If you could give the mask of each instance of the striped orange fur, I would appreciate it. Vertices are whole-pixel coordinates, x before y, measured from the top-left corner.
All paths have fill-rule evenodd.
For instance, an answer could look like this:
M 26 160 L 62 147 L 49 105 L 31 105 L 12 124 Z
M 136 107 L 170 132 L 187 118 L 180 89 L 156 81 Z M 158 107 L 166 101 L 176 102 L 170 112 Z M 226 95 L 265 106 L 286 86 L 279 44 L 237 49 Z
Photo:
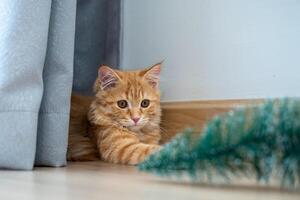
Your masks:
M 113 163 L 126 164 L 134 165 L 139 163 L 152 153 L 160 149 L 159 143 L 160 139 L 160 118 L 161 114 L 160 101 L 160 95 L 158 87 L 161 62 L 149 68 L 135 71 L 124 71 L 114 70 L 106 66 L 101 66 L 99 70 L 99 74 L 94 86 L 96 94 L 94 98 L 87 103 L 79 103 L 83 100 L 78 97 L 72 97 L 72 102 L 68 156 L 68 160 L 96 160 L 98 155 L 102 160 Z M 83 129 L 80 134 L 73 126 L 77 126 L 85 127 L 85 132 Z M 75 108 L 84 106 L 86 104 L 90 104 L 89 109 L 87 110 Z M 80 119 L 78 112 L 83 116 L 88 116 Z M 71 122 L 77 119 L 77 123 Z

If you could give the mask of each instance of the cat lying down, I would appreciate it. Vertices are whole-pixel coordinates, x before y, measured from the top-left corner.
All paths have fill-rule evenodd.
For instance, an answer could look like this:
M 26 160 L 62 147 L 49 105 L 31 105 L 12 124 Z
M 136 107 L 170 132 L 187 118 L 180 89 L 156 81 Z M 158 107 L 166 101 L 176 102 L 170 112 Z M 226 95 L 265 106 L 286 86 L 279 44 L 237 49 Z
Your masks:
M 106 66 L 101 66 L 99 69 L 98 77 L 94 85 L 95 97 L 72 96 L 68 151 L 67 158 L 70 161 L 83 161 L 102 160 L 113 163 L 134 165 L 143 161 L 147 156 L 161 148 L 158 144 L 160 139 L 160 119 L 161 115 L 160 100 L 160 95 L 158 87 L 160 71 L 161 71 L 161 62 L 149 68 L 136 71 L 124 71 L 114 70 Z

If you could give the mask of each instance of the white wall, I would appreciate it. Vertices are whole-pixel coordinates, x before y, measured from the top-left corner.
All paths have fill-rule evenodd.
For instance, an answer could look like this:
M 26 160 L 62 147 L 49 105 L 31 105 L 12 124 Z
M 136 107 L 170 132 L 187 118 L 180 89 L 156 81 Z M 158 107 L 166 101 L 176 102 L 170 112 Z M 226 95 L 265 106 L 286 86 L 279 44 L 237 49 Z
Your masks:
M 123 52 L 121 64 L 122 69 L 132 69 L 152 64 L 166 58 L 162 79 L 163 100 L 168 101 L 208 99 L 231 99 L 277 97 L 288 96 L 300 96 L 300 0 L 295 0 L 123 0 Z

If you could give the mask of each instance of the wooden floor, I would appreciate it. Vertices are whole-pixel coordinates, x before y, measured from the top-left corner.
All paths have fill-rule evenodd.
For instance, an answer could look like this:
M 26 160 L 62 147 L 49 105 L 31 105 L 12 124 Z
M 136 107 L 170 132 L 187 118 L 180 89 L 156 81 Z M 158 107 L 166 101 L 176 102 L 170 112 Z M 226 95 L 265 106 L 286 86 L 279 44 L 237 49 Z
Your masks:
M 300 193 L 286 191 L 268 187 L 257 187 L 254 183 L 246 184 L 237 184 L 240 186 L 215 186 L 200 184 L 194 184 L 180 183 L 159 178 L 155 175 L 138 172 L 135 167 L 106 164 L 101 162 L 83 162 L 79 163 L 69 163 L 68 167 L 60 168 L 37 168 L 33 171 L 0 171 L 0 200 L 36 200 L 53 199 L 57 200 L 64 199 L 76 200 L 77 199 L 92 200 L 96 199 L 99 200 L 120 199 L 124 200 L 161 199 L 183 199 L 187 200 L 191 199 L 218 200 L 248 200 L 252 199 L 267 200 L 300 200 Z

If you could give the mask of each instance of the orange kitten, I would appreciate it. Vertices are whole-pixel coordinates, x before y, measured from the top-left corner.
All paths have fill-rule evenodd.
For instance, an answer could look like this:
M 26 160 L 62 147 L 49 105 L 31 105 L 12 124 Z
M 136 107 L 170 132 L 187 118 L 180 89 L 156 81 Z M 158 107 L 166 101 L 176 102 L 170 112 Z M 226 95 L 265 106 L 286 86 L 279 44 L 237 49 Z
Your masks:
M 158 143 L 160 139 L 160 130 L 159 126 L 161 113 L 160 102 L 160 96 L 158 87 L 161 62 L 149 68 L 143 70 L 126 72 L 112 69 L 106 66 L 101 66 L 99 70 L 99 74 L 94 86 L 96 95 L 90 106 L 88 113 L 88 125 L 89 134 L 84 135 L 83 130 L 81 134 L 74 134 L 74 128 L 70 128 L 70 137 L 68 155 L 68 160 L 92 160 L 97 159 L 95 152 L 99 153 L 101 159 L 108 162 L 126 164 L 137 164 L 144 160 L 150 154 L 160 149 Z M 74 125 L 71 115 L 71 126 Z M 89 141 L 94 142 L 89 145 Z

